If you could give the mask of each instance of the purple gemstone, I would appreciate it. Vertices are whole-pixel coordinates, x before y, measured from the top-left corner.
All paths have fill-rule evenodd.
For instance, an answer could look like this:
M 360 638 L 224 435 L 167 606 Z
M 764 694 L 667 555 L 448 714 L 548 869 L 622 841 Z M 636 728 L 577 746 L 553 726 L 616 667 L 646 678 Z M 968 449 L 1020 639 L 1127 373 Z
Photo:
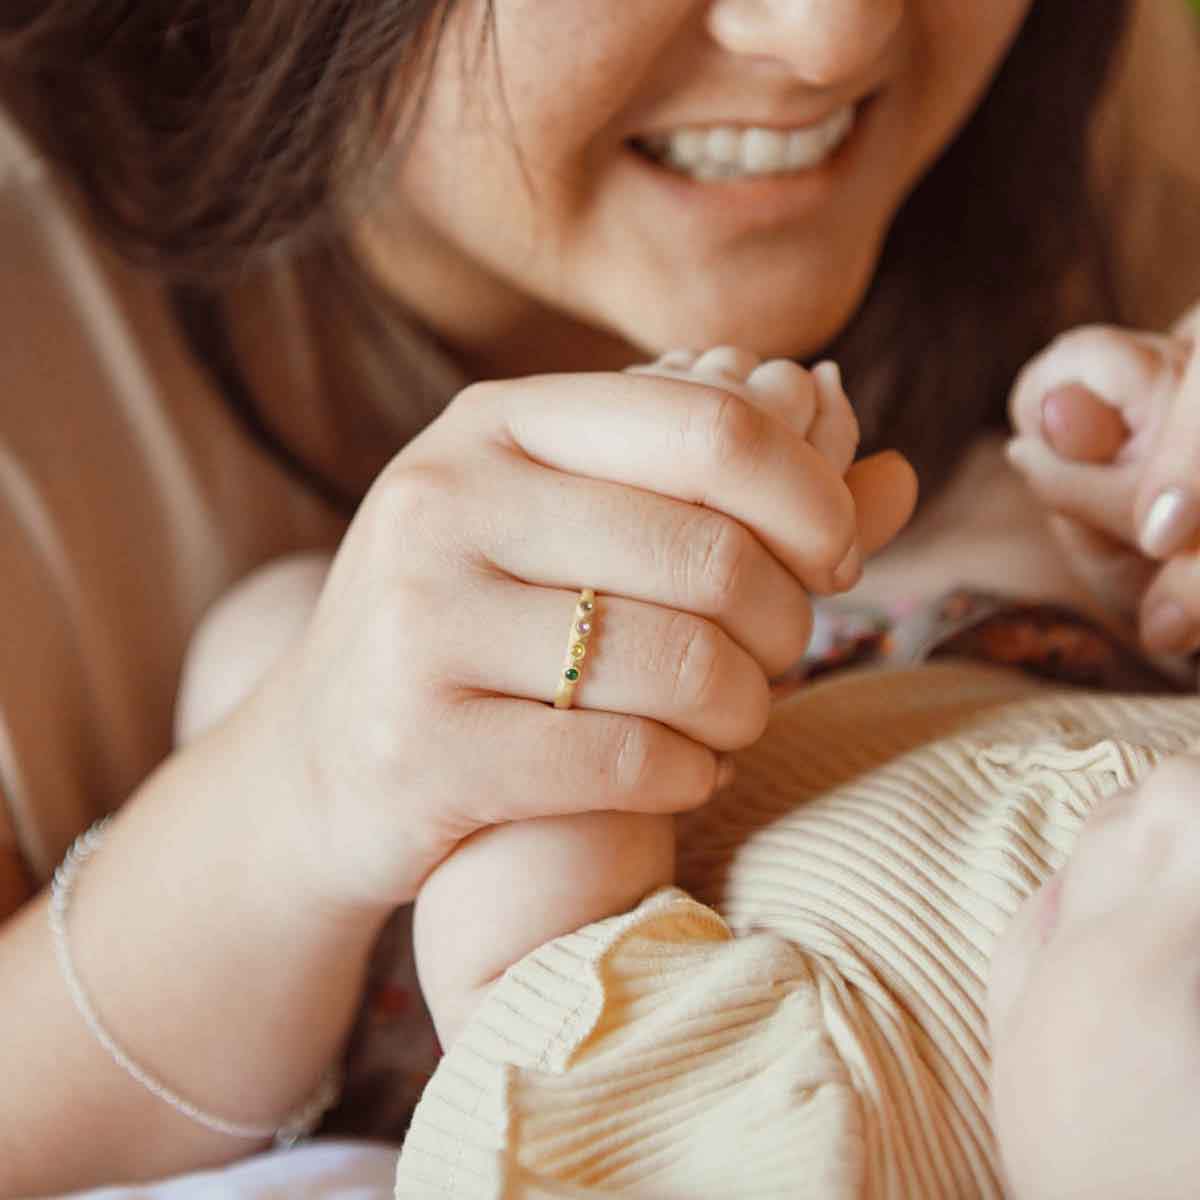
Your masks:
M 585 620 L 577 623 L 578 632 L 585 635 L 590 633 L 592 626 L 590 621 Z

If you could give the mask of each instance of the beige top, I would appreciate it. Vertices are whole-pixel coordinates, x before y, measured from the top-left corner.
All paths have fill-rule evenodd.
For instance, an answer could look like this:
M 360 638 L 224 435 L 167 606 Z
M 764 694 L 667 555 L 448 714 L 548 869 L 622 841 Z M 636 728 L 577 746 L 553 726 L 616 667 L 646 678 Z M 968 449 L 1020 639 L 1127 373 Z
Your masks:
M 575 1200 L 616 1194 L 653 1200 L 970 1200 L 1004 1195 L 989 1119 L 985 986 L 993 945 L 1020 902 L 1064 862 L 1091 807 L 1200 737 L 1200 699 L 1136 699 L 1051 690 L 996 668 L 945 663 L 901 672 L 862 672 L 819 683 L 780 706 L 763 741 L 740 756 L 735 786 L 680 831 L 679 889 L 664 889 L 634 911 L 549 943 L 510 969 L 442 1061 L 418 1107 L 399 1164 L 395 1195 L 413 1200 Z
M 15 841 L 36 880 L 42 880 L 78 831 L 122 801 L 169 749 L 172 702 L 185 643 L 200 613 L 234 580 L 274 554 L 331 543 L 341 531 L 340 521 L 253 446 L 181 346 L 157 282 L 119 262 L 96 243 L 27 148 L 0 120 L 0 789 L 0 854 Z M 1140 0 L 1141 20 L 1126 74 L 1101 131 L 1113 214 L 1128 230 L 1124 267 L 1132 321 L 1161 326 L 1200 295 L 1200 141 L 1200 46 L 1182 0 Z M 299 415 L 318 442 L 337 393 L 321 386 L 303 319 L 285 319 L 295 297 L 267 282 L 262 297 L 264 311 L 284 311 L 285 320 L 271 320 L 271 368 L 283 374 Z M 434 363 L 435 384 L 450 394 L 455 373 Z M 414 347 L 414 373 L 428 365 Z
M 229 586 L 259 564 L 288 552 L 336 545 L 345 521 L 255 444 L 187 350 L 171 317 L 161 281 L 120 261 L 93 237 L 0 111 L 0 670 L 0 853 L 16 844 L 36 883 L 45 880 L 76 834 L 120 804 L 170 749 L 173 705 L 185 648 L 199 617 Z M 259 283 L 260 312 L 294 311 L 295 319 L 273 321 L 268 364 L 295 403 L 301 437 L 320 439 L 325 418 L 312 344 L 289 277 L 282 272 Z M 464 381 L 431 347 L 419 346 L 411 354 L 413 384 L 449 398 Z

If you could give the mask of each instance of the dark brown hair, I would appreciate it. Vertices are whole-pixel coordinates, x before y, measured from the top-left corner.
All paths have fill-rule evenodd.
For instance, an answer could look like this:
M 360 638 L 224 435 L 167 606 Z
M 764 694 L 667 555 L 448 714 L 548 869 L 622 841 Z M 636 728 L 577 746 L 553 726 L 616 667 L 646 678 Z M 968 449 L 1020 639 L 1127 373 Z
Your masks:
M 335 240 L 339 216 L 377 160 L 381 137 L 420 95 L 420 75 L 452 0 L 7 0 L 0 12 L 0 60 L 4 89 L 47 152 L 59 161 L 111 237 L 171 276 L 220 278 L 281 244 L 312 245 L 318 262 Z M 1035 0 L 1024 28 L 979 109 L 901 208 L 864 306 L 827 352 L 841 361 L 869 446 L 898 446 L 912 457 L 929 492 L 982 427 L 1002 420 L 1004 396 L 1017 367 L 1068 322 L 1119 318 L 1105 240 L 1090 188 L 1089 122 L 1129 15 L 1130 0 Z M 386 322 L 364 321 L 378 356 L 387 354 Z

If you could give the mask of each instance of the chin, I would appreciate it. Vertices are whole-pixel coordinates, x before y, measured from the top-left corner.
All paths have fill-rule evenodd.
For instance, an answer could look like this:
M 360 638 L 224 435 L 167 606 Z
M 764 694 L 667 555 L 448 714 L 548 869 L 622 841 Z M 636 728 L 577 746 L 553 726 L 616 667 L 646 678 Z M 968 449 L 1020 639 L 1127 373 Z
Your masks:
M 750 350 L 765 359 L 782 358 L 804 360 L 816 357 L 846 326 L 854 312 L 853 306 L 817 313 L 799 310 L 793 313 L 778 314 L 777 305 L 763 302 L 761 309 L 749 304 L 732 311 L 694 316 L 684 320 L 669 318 L 651 329 L 648 323 L 642 326 L 641 336 L 632 340 L 652 358 L 672 349 L 686 347 L 696 350 L 728 345 Z
M 622 334 L 651 357 L 684 346 L 698 350 L 727 344 L 753 351 L 764 358 L 788 358 L 804 360 L 818 356 L 850 323 L 863 301 L 870 281 L 870 266 L 857 278 L 823 282 L 807 281 L 800 289 L 794 276 L 776 286 L 745 288 L 745 281 L 730 281 L 727 288 L 714 283 L 702 288 L 681 285 L 672 297 L 666 289 L 655 289 L 657 303 L 640 312 L 621 314 Z

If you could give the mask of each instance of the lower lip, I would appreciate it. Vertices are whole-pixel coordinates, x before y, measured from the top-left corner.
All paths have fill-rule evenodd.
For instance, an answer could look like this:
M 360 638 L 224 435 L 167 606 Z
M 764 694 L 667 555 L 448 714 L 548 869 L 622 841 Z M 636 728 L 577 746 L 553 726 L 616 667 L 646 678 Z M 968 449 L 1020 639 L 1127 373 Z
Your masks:
M 854 122 L 847 136 L 829 156 L 818 165 L 796 172 L 712 181 L 700 181 L 654 163 L 632 148 L 625 149 L 642 176 L 663 191 L 672 203 L 711 220 L 729 222 L 742 227 L 774 226 L 810 212 L 826 202 L 842 180 L 853 170 L 872 127 L 876 108 L 877 95 L 860 102 L 856 109 Z

